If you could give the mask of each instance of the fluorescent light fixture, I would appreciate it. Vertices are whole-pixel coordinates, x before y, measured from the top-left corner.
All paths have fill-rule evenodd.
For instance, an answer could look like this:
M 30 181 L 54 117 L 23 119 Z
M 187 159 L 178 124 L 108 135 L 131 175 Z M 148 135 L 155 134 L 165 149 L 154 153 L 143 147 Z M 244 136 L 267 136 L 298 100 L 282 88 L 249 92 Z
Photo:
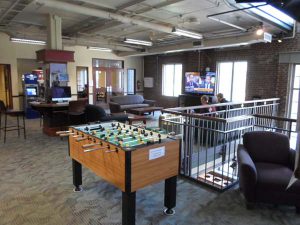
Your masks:
M 127 43 L 141 45 L 148 46 L 152 46 L 153 43 L 149 41 L 138 40 L 134 39 L 126 38 L 125 37 L 124 42 Z
M 189 31 L 176 28 L 173 28 L 172 31 L 172 33 L 182 36 L 184 36 L 197 39 L 201 39 L 204 37 L 201 34 Z
M 46 42 L 44 41 L 35 40 L 27 39 L 14 38 L 10 38 L 11 42 L 20 43 L 28 44 L 39 45 L 46 45 Z
M 108 52 L 112 52 L 112 49 L 107 48 L 95 47 L 90 46 L 88 47 L 87 48 L 87 49 L 92 50 L 99 51 Z

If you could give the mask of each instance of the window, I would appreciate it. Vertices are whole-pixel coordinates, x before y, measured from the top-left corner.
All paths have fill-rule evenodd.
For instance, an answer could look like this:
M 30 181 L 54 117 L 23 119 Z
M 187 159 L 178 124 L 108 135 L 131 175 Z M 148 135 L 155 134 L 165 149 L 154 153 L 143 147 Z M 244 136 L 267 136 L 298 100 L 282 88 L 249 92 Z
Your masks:
M 266 5 L 266 3 L 242 3 L 241 5 L 246 8 L 247 7 L 256 6 L 255 8 L 251 8 L 250 11 L 256 14 L 281 26 L 289 30 L 292 30 L 294 25 L 294 20 L 286 14 L 274 7 L 270 5 Z
M 300 86 L 300 65 L 295 65 L 293 72 L 293 75 L 291 85 L 291 89 L 290 87 L 291 93 L 290 91 L 289 113 L 288 117 L 293 119 L 297 119 L 298 109 L 299 94 Z M 295 149 L 296 145 L 296 140 L 297 136 L 296 133 L 291 133 L 290 143 L 291 147 Z M 292 125 L 292 130 L 294 130 L 296 129 L 296 125 L 294 122 Z
M 181 94 L 182 88 L 182 64 L 165 64 L 164 66 L 163 64 L 163 68 L 162 75 L 163 73 L 162 82 L 162 95 L 168 96 L 172 96 L 176 97 Z
M 136 70 L 134 69 L 127 69 L 127 94 L 135 94 L 135 90 Z
M 244 101 L 245 99 L 246 88 L 247 66 L 247 62 L 245 61 L 239 61 L 235 62 L 222 62 L 218 63 L 218 83 L 217 81 L 218 87 L 218 92 L 224 94 L 225 98 L 231 101 Z

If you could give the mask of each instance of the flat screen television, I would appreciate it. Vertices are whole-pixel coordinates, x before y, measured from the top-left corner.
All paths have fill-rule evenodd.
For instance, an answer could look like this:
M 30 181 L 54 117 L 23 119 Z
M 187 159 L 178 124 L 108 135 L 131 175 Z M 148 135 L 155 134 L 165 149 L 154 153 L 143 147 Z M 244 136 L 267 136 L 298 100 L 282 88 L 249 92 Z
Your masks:
M 27 87 L 25 88 L 26 94 L 28 97 L 36 97 L 37 95 L 37 87 Z
M 71 87 L 67 86 L 60 86 L 58 87 L 52 87 L 51 90 L 52 101 L 55 102 L 62 102 L 71 100 Z
M 203 75 L 199 75 L 201 74 L 198 72 L 186 72 L 185 75 L 185 93 L 194 94 L 202 94 L 213 95 L 215 91 L 215 72 L 207 72 Z

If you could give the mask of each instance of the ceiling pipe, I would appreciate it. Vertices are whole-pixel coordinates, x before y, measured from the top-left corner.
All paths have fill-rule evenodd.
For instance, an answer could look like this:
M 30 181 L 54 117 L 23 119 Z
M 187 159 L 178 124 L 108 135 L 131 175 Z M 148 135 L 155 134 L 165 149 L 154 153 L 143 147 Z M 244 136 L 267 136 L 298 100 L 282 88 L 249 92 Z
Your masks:
M 58 1 L 56 0 L 35 0 L 36 4 L 39 4 L 48 7 L 69 12 L 76 13 L 84 15 L 97 17 L 116 20 L 126 24 L 133 24 L 141 26 L 149 29 L 167 33 L 172 33 L 172 27 L 170 26 L 163 25 L 144 21 L 120 15 L 113 13 L 107 12 L 103 10 L 90 8 L 72 4 L 67 3 Z
M 192 42 L 188 42 L 175 45 L 177 46 L 172 45 L 159 47 L 150 48 L 145 52 L 118 52 L 117 55 L 121 57 L 132 56 L 141 56 L 159 54 L 177 52 L 191 51 L 207 49 L 221 48 L 230 47 L 236 47 L 244 45 L 252 44 L 257 43 L 264 43 L 265 41 L 262 36 L 257 36 L 257 35 L 253 33 L 249 33 L 246 35 L 235 37 L 229 37 L 214 39 L 206 39 L 202 41 L 202 45 L 198 46 L 194 46 Z

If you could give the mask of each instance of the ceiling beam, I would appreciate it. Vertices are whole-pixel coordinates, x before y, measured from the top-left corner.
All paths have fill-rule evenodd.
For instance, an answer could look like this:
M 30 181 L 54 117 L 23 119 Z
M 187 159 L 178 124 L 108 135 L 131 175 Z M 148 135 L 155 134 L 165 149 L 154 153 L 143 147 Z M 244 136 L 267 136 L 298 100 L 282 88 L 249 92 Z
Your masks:
M 85 15 L 97 17 L 107 19 L 111 19 L 127 24 L 133 24 L 153 30 L 154 30 L 167 33 L 172 33 L 172 27 L 155 23 L 149 22 L 144 21 L 128 17 L 129 16 L 124 16 L 114 13 L 107 12 L 103 10 L 89 8 L 72 4 L 60 2 L 55 0 L 36 0 L 36 4 L 41 4 L 47 7 L 54 8 L 59 10 L 63 10 L 69 12 Z
M 102 20 L 101 23 L 97 23 L 93 24 L 90 26 L 77 29 L 69 35 L 73 35 L 79 31 L 82 32 L 87 32 L 91 33 L 97 31 L 105 30 L 105 29 L 117 26 L 122 24 L 121 22 L 108 20 Z M 143 2 L 147 0 L 134 0 L 129 2 L 128 2 L 121 5 L 115 8 L 114 8 L 113 12 L 117 12 L 132 6 Z M 95 17 L 90 17 L 84 22 L 86 23 L 88 23 L 90 19 L 92 19 Z M 81 22 L 80 21 L 80 25 L 84 24 Z M 72 27 L 74 31 L 74 26 L 72 26 Z
M 176 3 L 184 1 L 185 0 L 166 0 L 165 2 L 161 2 L 153 6 L 148 6 L 143 9 L 136 11 L 135 14 L 139 14 L 144 13 L 150 11 L 154 9 L 157 9 L 165 7 Z

